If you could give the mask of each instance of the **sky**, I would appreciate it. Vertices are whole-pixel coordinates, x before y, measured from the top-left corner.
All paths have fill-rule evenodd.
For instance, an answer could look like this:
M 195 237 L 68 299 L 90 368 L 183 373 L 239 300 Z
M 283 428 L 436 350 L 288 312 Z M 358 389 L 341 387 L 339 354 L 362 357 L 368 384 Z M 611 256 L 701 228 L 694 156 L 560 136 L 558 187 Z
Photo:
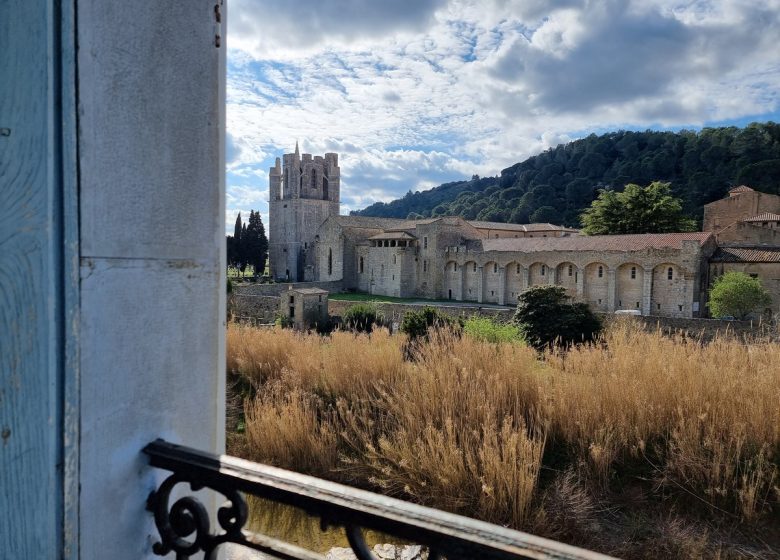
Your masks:
M 342 181 L 342 213 L 471 176 L 495 176 L 506 167 L 560 143 L 613 130 L 691 129 L 780 119 L 780 0 L 665 1 L 661 0 L 232 0 L 229 4 L 227 46 L 227 231 L 231 234 L 238 211 L 246 221 L 250 209 L 258 210 L 268 224 L 268 171 L 277 156 L 292 152 L 297 140 L 303 153 L 338 152 Z

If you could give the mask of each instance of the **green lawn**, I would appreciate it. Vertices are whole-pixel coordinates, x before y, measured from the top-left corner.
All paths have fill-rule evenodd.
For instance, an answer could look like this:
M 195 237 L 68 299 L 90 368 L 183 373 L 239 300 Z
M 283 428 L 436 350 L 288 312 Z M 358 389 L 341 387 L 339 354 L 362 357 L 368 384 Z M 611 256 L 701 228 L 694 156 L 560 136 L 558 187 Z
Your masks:
M 240 278 L 240 273 L 238 269 L 231 266 L 228 270 L 227 274 L 229 278 Z M 246 267 L 244 274 L 245 277 L 249 277 L 254 275 L 254 267 L 250 265 Z M 266 264 L 264 272 L 264 276 L 269 274 L 268 260 L 266 260 Z
M 241 275 L 239 270 L 234 267 L 228 267 L 228 278 L 240 278 Z M 253 276 L 254 270 L 252 266 L 247 266 L 244 272 L 244 276 L 247 277 Z
M 343 301 L 389 303 L 432 303 L 436 304 L 449 303 L 453 303 L 449 300 L 441 300 L 414 298 L 402 298 L 380 295 L 360 293 L 341 293 L 337 294 L 331 294 L 328 296 L 330 300 Z

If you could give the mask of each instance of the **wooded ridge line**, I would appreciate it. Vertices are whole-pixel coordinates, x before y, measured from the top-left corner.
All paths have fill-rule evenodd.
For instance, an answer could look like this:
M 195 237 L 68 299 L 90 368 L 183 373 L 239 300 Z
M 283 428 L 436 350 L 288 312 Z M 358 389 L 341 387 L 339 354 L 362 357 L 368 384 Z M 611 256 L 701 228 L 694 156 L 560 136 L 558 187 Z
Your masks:
M 705 128 L 700 131 L 620 131 L 599 135 L 592 134 L 585 138 L 557 146 L 502 170 L 499 176 L 481 178 L 476 175 L 470 180 L 447 183 L 426 191 L 409 192 L 402 198 L 386 203 L 376 203 L 352 214 L 365 216 L 405 218 L 460 216 L 466 219 L 518 223 L 546 222 L 576 227 L 580 226 L 580 215 L 598 195 L 599 189 L 622 190 L 629 182 L 644 186 L 654 181 L 671 182 L 672 195 L 682 200 L 684 213 L 700 222 L 703 205 L 723 197 L 732 186 L 746 184 L 759 191 L 780 195 L 780 123 L 752 123 L 744 128 L 731 127 Z

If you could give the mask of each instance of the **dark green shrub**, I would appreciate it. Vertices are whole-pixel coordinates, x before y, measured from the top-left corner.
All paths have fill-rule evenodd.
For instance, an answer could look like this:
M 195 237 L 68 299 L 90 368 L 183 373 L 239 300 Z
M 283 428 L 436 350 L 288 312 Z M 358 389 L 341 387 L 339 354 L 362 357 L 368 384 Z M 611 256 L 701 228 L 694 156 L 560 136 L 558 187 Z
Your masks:
M 526 341 L 539 350 L 555 345 L 567 348 L 573 344 L 595 341 L 603 327 L 600 319 L 583 303 L 568 303 L 564 287 L 556 286 L 535 286 L 521 294 L 514 319 Z
M 408 335 L 411 340 L 427 337 L 428 329 L 432 327 L 437 328 L 447 327 L 457 331 L 461 330 L 463 325 L 462 320 L 453 318 L 445 314 L 441 313 L 434 308 L 429 306 L 425 306 L 419 311 L 410 311 L 406 312 L 400 326 L 400 332 Z
M 353 331 L 371 333 L 375 325 L 382 325 L 382 318 L 376 306 L 370 303 L 360 303 L 351 306 L 345 310 L 342 320 L 344 326 L 348 329 Z
M 230 278 L 227 278 L 227 294 L 231 294 L 233 291 L 233 284 Z

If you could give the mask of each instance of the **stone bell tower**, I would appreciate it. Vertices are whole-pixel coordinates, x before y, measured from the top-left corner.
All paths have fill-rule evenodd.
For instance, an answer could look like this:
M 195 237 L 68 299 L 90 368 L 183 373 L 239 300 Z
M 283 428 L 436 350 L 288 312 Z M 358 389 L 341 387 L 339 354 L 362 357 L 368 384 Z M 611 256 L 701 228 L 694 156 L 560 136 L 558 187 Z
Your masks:
M 315 236 L 320 225 L 330 216 L 338 216 L 340 209 L 340 172 L 337 153 L 326 153 L 324 157 L 300 154 L 297 141 L 294 153 L 283 155 L 282 159 L 276 158 L 275 166 L 270 168 L 269 177 L 270 194 L 269 207 L 269 252 L 270 274 L 274 280 L 301 281 L 314 280 L 313 256 Z

